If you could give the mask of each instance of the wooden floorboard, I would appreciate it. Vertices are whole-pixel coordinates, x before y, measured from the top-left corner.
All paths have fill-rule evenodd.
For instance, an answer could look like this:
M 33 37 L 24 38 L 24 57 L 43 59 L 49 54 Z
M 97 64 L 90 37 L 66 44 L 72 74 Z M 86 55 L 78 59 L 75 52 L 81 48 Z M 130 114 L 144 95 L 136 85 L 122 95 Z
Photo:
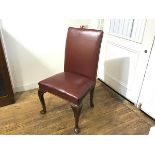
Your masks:
M 16 103 L 14 104 L 3 107 L 0 108 L 0 134 L 19 135 L 56 135 L 74 135 L 73 131 L 74 123 L 73 113 L 70 107 L 69 102 L 47 93 L 46 92 L 45 97 L 47 108 L 47 115 L 42 115 L 38 112 L 42 109 L 37 95 L 37 89 L 28 91 L 15 94 Z M 89 102 L 89 95 L 86 96 L 83 101 L 83 107 L 80 119 L 81 135 L 145 135 L 149 133 L 150 127 L 155 125 L 155 121 L 138 109 L 131 103 L 123 98 L 101 82 L 97 81 L 95 90 L 94 99 L 95 107 L 90 109 Z

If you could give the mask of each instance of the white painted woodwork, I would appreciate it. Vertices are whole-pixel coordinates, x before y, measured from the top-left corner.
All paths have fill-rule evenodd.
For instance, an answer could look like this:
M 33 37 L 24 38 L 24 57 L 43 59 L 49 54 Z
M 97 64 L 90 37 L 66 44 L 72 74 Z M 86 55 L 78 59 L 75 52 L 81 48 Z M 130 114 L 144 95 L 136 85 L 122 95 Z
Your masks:
M 146 113 L 155 119 L 155 45 L 154 45 L 151 53 L 148 65 L 145 76 L 141 92 L 140 97 L 138 102 L 138 106 L 142 105 L 141 106 L 141 109 Z
M 127 39 L 126 38 L 115 35 L 111 35 L 109 32 L 110 24 L 110 20 L 104 20 L 104 26 L 103 28 L 104 34 L 100 56 L 99 62 L 98 77 L 115 90 L 121 94 L 134 103 L 137 104 L 145 72 L 148 61 L 155 32 L 155 20 L 146 20 L 145 23 L 145 27 L 144 32 L 140 34 L 140 30 L 138 30 L 136 25 L 136 31 L 135 33 L 133 29 L 134 39 L 133 38 Z M 139 25 L 139 29 L 143 29 L 141 27 Z M 147 53 L 143 52 L 147 49 Z M 128 30 L 123 30 L 126 31 L 128 34 Z
M 143 36 L 144 33 L 146 20 L 134 19 L 113 19 L 109 21 L 111 22 L 110 23 L 109 34 L 114 35 L 118 37 L 119 37 L 140 43 L 142 42 Z

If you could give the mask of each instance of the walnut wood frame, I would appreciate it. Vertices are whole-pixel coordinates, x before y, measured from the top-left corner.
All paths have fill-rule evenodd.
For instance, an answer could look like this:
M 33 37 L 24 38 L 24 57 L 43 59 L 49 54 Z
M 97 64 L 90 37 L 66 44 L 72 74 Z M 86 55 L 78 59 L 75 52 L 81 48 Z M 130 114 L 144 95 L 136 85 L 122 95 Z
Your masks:
M 80 133 L 79 120 L 82 108 L 82 102 L 78 103 L 80 104 L 69 103 L 71 104 L 72 111 L 73 110 L 75 121 L 74 133 L 76 134 Z M 47 92 L 42 89 L 40 87 L 38 91 L 38 97 L 39 95 L 40 102 L 42 106 L 42 111 L 41 109 L 40 114 L 46 114 L 47 110 L 46 111 L 46 106 L 44 98 L 44 93 L 45 93 Z M 93 87 L 90 91 L 90 107 L 92 107 L 93 109 L 94 105 L 93 103 L 94 89 L 95 87 Z
M 13 103 L 14 103 L 15 99 L 14 101 L 14 96 L 12 87 L 9 74 L 6 61 L 5 58 L 4 50 L 3 47 L 1 37 L 0 38 L 0 71 L 3 77 L 4 81 L 5 88 L 6 94 L 7 95 L 1 96 L 0 97 L 0 107 L 3 106 Z

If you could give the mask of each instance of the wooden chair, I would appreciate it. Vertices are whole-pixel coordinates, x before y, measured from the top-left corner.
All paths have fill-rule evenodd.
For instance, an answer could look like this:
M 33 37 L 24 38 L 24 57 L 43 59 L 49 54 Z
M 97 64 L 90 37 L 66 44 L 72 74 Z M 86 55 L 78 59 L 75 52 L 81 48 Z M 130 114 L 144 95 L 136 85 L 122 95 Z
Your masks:
M 43 96 L 45 92 L 48 92 L 58 96 L 69 101 L 71 105 L 71 107 L 74 113 L 75 121 L 75 126 L 74 131 L 77 135 L 80 131 L 80 129 L 78 124 L 81 111 L 82 107 L 82 100 L 86 95 L 89 91 L 90 93 L 90 106 L 94 108 L 93 99 L 94 90 L 96 82 L 96 77 L 100 48 L 103 35 L 103 31 L 99 30 L 87 29 L 75 28 L 69 27 L 66 42 L 65 55 L 64 72 L 57 74 L 39 82 L 39 86 L 38 95 L 43 108 L 40 112 L 41 114 L 45 114 L 46 112 L 46 108 L 44 98 Z

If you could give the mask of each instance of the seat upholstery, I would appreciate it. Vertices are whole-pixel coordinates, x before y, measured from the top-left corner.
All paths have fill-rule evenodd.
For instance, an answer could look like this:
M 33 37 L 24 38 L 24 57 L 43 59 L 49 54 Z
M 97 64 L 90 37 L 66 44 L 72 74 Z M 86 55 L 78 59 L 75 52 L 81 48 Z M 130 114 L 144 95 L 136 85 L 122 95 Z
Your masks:
M 80 102 L 82 99 L 93 86 L 94 86 L 95 82 L 91 80 L 86 77 L 74 73 L 66 72 L 62 72 L 64 73 L 60 73 L 46 79 L 39 82 L 39 87 L 40 87 L 49 92 L 62 97 L 62 98 L 67 100 L 76 104 L 80 103 Z

